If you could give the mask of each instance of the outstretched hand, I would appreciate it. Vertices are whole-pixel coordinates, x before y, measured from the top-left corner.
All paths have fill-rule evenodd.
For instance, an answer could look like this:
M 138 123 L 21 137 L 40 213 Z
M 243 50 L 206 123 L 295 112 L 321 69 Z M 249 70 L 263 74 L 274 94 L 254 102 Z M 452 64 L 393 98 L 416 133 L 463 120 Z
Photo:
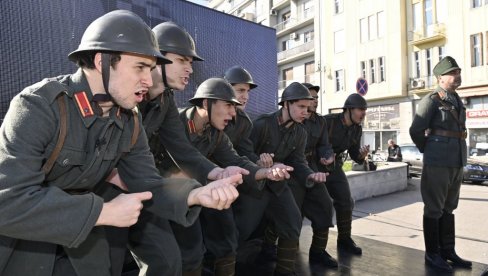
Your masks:
M 236 166 L 229 166 L 225 168 L 223 168 L 217 167 L 210 172 L 207 177 L 210 180 L 217 180 L 229 177 L 235 175 L 248 175 L 249 171 L 240 167 Z
M 313 173 L 308 176 L 308 180 L 310 180 L 316 183 L 324 183 L 326 182 L 326 178 L 329 174 L 330 173 L 317 172 L 315 173 Z
M 188 198 L 188 206 L 196 205 L 200 205 L 204 207 L 220 210 L 229 208 L 231 205 L 237 198 L 239 194 L 235 187 L 243 182 L 241 174 L 237 174 L 232 176 L 208 183 L 208 184 L 202 187 L 197 188 L 191 191 Z
M 116 197 L 110 201 L 103 204 L 102 210 L 96 223 L 96 225 L 106 225 L 120 227 L 128 227 L 136 223 L 141 210 L 143 206 L 142 202 L 148 200 L 152 198 L 152 192 L 140 192 L 142 193 L 125 194 L 121 194 Z
M 260 154 L 260 158 L 256 163 L 257 165 L 263 168 L 269 168 L 273 166 L 273 162 L 274 154 L 272 153 L 262 153 Z
M 266 175 L 267 179 L 274 181 L 279 181 L 290 178 L 290 176 L 289 172 L 293 171 L 293 167 L 292 167 L 279 163 L 274 164 L 271 168 L 267 169 L 267 173 Z

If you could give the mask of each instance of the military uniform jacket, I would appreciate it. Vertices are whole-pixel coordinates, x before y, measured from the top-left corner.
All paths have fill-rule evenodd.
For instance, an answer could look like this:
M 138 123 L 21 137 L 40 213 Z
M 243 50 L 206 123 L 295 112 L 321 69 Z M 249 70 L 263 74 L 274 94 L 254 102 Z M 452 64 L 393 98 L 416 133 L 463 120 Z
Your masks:
M 252 122 L 248 115 L 243 111 L 239 109 L 236 109 L 237 113 L 234 122 L 226 126 L 224 130 L 227 135 L 231 141 L 233 145 L 233 147 L 237 152 L 240 156 L 245 156 L 255 163 L 259 160 L 259 156 L 254 153 L 254 147 L 253 142 L 249 139 L 252 129 Z
M 141 103 L 140 107 L 143 119 L 143 123 L 149 142 L 150 147 L 155 159 L 156 165 L 163 175 L 167 169 L 168 164 L 162 161 L 169 152 L 179 166 L 186 173 L 193 178 L 197 179 L 200 183 L 205 184 L 207 179 L 208 173 L 217 166 L 206 158 L 196 149 L 192 147 L 185 134 L 185 129 L 179 117 L 178 110 L 175 103 L 173 91 L 168 88 L 159 96 L 148 102 Z
M 309 165 L 314 171 L 318 171 L 318 167 L 321 166 L 319 160 L 322 158 L 329 159 L 333 154 L 332 146 L 329 144 L 327 124 L 323 117 L 314 112 L 311 114 L 310 118 L 304 121 L 304 126 L 307 132 L 307 142 L 305 151 L 305 155 L 307 159 Z
M 424 165 L 455 167 L 461 167 L 466 165 L 467 155 L 466 143 L 465 139 L 435 135 L 425 135 L 426 131 L 437 129 L 456 132 L 465 132 L 466 110 L 457 93 L 453 92 L 446 92 L 439 86 L 436 90 L 423 97 L 418 106 L 417 112 L 410 128 L 410 135 L 412 140 L 423 154 L 423 161 Z M 457 121 L 451 112 L 451 108 L 458 115 Z
M 307 141 L 307 134 L 305 129 L 301 124 L 293 123 L 290 127 L 286 128 L 282 122 L 282 108 L 276 112 L 262 115 L 257 118 L 253 123 L 253 129 L 250 137 L 255 147 L 255 154 L 268 153 L 274 153 L 274 162 L 279 162 L 294 168 L 292 175 L 299 183 L 311 184 L 307 177 L 313 172 L 307 164 L 304 152 Z M 283 181 L 270 183 L 268 182 L 268 187 L 276 194 L 280 194 L 283 190 L 287 182 Z
M 61 76 L 56 79 L 65 86 L 65 91 L 59 91 L 59 83 L 43 81 L 25 89 L 13 99 L 0 131 L 0 275 L 51 275 L 57 246 L 63 246 L 76 271 L 83 275 L 107 275 L 110 268 L 107 243 L 104 236 L 104 227 L 94 227 L 103 206 L 103 199 L 93 192 L 105 179 L 114 167 L 118 168 L 119 173 L 131 192 L 152 191 L 153 197 L 144 207 L 159 216 L 186 225 L 192 224 L 199 214 L 200 207 L 187 207 L 187 198 L 190 191 L 200 185 L 196 181 L 167 182 L 162 179 L 154 165 L 144 131 L 140 131 L 137 141 L 131 148 L 131 138 L 135 124 L 133 112 L 113 107 L 108 117 L 101 118 L 96 115 L 83 116 L 83 112 L 89 114 L 95 103 L 82 110 L 76 103 L 74 94 L 84 90 L 88 103 L 93 97 L 82 69 L 72 75 Z M 60 115 L 56 97 L 62 93 L 67 109 L 67 133 L 63 148 L 50 173 L 46 176 L 41 168 L 44 162 L 50 155 L 57 141 Z
M 332 146 L 333 150 L 336 155 L 336 162 L 342 162 L 342 153 L 347 150 L 349 155 L 355 162 L 360 164 L 363 163 L 364 159 L 360 159 L 360 152 L 359 152 L 362 133 L 362 128 L 360 125 L 352 124 L 351 126 L 347 126 L 344 122 L 344 113 L 335 113 L 333 114 L 328 114 L 323 117 L 327 120 L 326 121 L 328 129 L 328 134 L 329 142 Z

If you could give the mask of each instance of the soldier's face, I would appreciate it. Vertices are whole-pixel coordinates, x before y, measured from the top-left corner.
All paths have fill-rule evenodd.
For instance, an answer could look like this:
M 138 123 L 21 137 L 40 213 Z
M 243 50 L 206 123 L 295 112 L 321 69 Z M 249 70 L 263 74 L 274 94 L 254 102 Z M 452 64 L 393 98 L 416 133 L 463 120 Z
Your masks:
M 360 108 L 352 108 L 354 109 L 350 109 L 351 115 L 351 116 L 353 123 L 357 124 L 361 124 L 363 121 L 365 117 L 366 113 L 366 109 Z
M 213 103 L 211 111 L 212 112 L 211 117 L 211 122 L 210 122 L 212 126 L 219 130 L 223 130 L 228 124 L 236 115 L 236 108 L 235 104 L 228 102 L 220 100 L 217 100 Z
M 240 110 L 244 110 L 247 103 L 249 99 L 250 85 L 246 83 L 240 83 L 232 85 L 235 92 L 237 100 L 243 105 L 237 106 Z
M 308 108 L 310 104 L 311 100 L 300 100 L 288 105 L 289 111 L 290 111 L 291 119 L 295 121 L 296 122 L 303 122 L 307 117 Z
M 149 99 L 153 99 L 163 93 L 164 89 L 164 85 L 162 79 L 162 72 L 161 65 L 157 65 L 156 67 L 151 73 L 153 84 L 153 85 L 149 90 Z
M 449 91 L 453 91 L 457 89 L 461 84 L 462 83 L 461 74 L 461 70 L 457 69 L 440 76 L 439 77 L 439 86 Z
M 175 90 L 181 91 L 185 89 L 186 86 L 189 82 L 190 76 L 193 72 L 192 66 L 193 62 L 193 57 L 183 56 L 178 54 L 172 53 L 166 53 L 165 57 L 171 60 L 174 63 L 170 64 L 164 65 L 166 70 L 166 75 L 169 86 Z
M 121 53 L 121 60 L 116 64 L 114 69 L 111 66 L 110 74 L 109 90 L 114 102 L 123 108 L 128 109 L 132 109 L 145 98 L 145 96 L 148 92 L 149 88 L 153 85 L 152 81 L 151 72 L 156 66 L 156 58 L 135 54 Z
M 318 105 L 318 93 L 317 91 L 313 89 L 309 89 L 310 93 L 313 98 L 313 100 L 311 102 L 309 109 L 314 112 L 316 112 Z

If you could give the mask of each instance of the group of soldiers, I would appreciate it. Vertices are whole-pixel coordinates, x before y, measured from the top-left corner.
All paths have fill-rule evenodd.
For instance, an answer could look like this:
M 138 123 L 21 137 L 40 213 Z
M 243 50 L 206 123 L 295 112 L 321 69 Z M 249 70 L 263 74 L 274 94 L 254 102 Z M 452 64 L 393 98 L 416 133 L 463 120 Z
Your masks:
M 252 121 L 244 110 L 256 86 L 250 72 L 238 65 L 222 71 L 223 76 L 208 79 L 199 85 L 187 108 L 178 110 L 174 98 L 175 92 L 184 90 L 193 71 L 193 61 L 203 62 L 189 33 L 175 23 L 165 22 L 151 29 L 133 12 L 118 10 L 103 15 L 88 26 L 77 50 L 68 55 L 80 68 L 76 73 L 45 80 L 27 88 L 13 99 L 1 128 L 0 145 L 0 275 L 121 275 L 128 247 L 139 267 L 141 275 L 201 275 L 203 267 L 217 275 L 234 275 L 237 251 L 249 239 L 257 235 L 264 240 L 257 260 L 276 260 L 275 275 L 295 275 L 295 263 L 303 217 L 312 221 L 313 235 L 309 253 L 309 262 L 335 268 L 339 263 L 325 251 L 335 208 L 338 249 L 360 256 L 363 250 L 351 239 L 352 212 L 354 205 L 347 179 L 342 167 L 347 153 L 355 162 L 363 163 L 369 151 L 369 146 L 361 146 L 362 124 L 368 105 L 360 94 L 351 94 L 344 103 L 343 112 L 322 116 L 316 112 L 321 87 L 306 83 L 293 83 L 284 89 L 277 112 L 262 115 Z

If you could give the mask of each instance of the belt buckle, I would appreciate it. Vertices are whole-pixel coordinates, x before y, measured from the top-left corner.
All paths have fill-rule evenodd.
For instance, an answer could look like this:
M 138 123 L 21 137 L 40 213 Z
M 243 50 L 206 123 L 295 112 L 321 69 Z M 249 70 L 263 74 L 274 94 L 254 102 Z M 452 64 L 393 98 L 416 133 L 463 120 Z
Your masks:
M 467 131 L 463 131 L 462 134 L 462 138 L 465 139 L 467 138 Z

